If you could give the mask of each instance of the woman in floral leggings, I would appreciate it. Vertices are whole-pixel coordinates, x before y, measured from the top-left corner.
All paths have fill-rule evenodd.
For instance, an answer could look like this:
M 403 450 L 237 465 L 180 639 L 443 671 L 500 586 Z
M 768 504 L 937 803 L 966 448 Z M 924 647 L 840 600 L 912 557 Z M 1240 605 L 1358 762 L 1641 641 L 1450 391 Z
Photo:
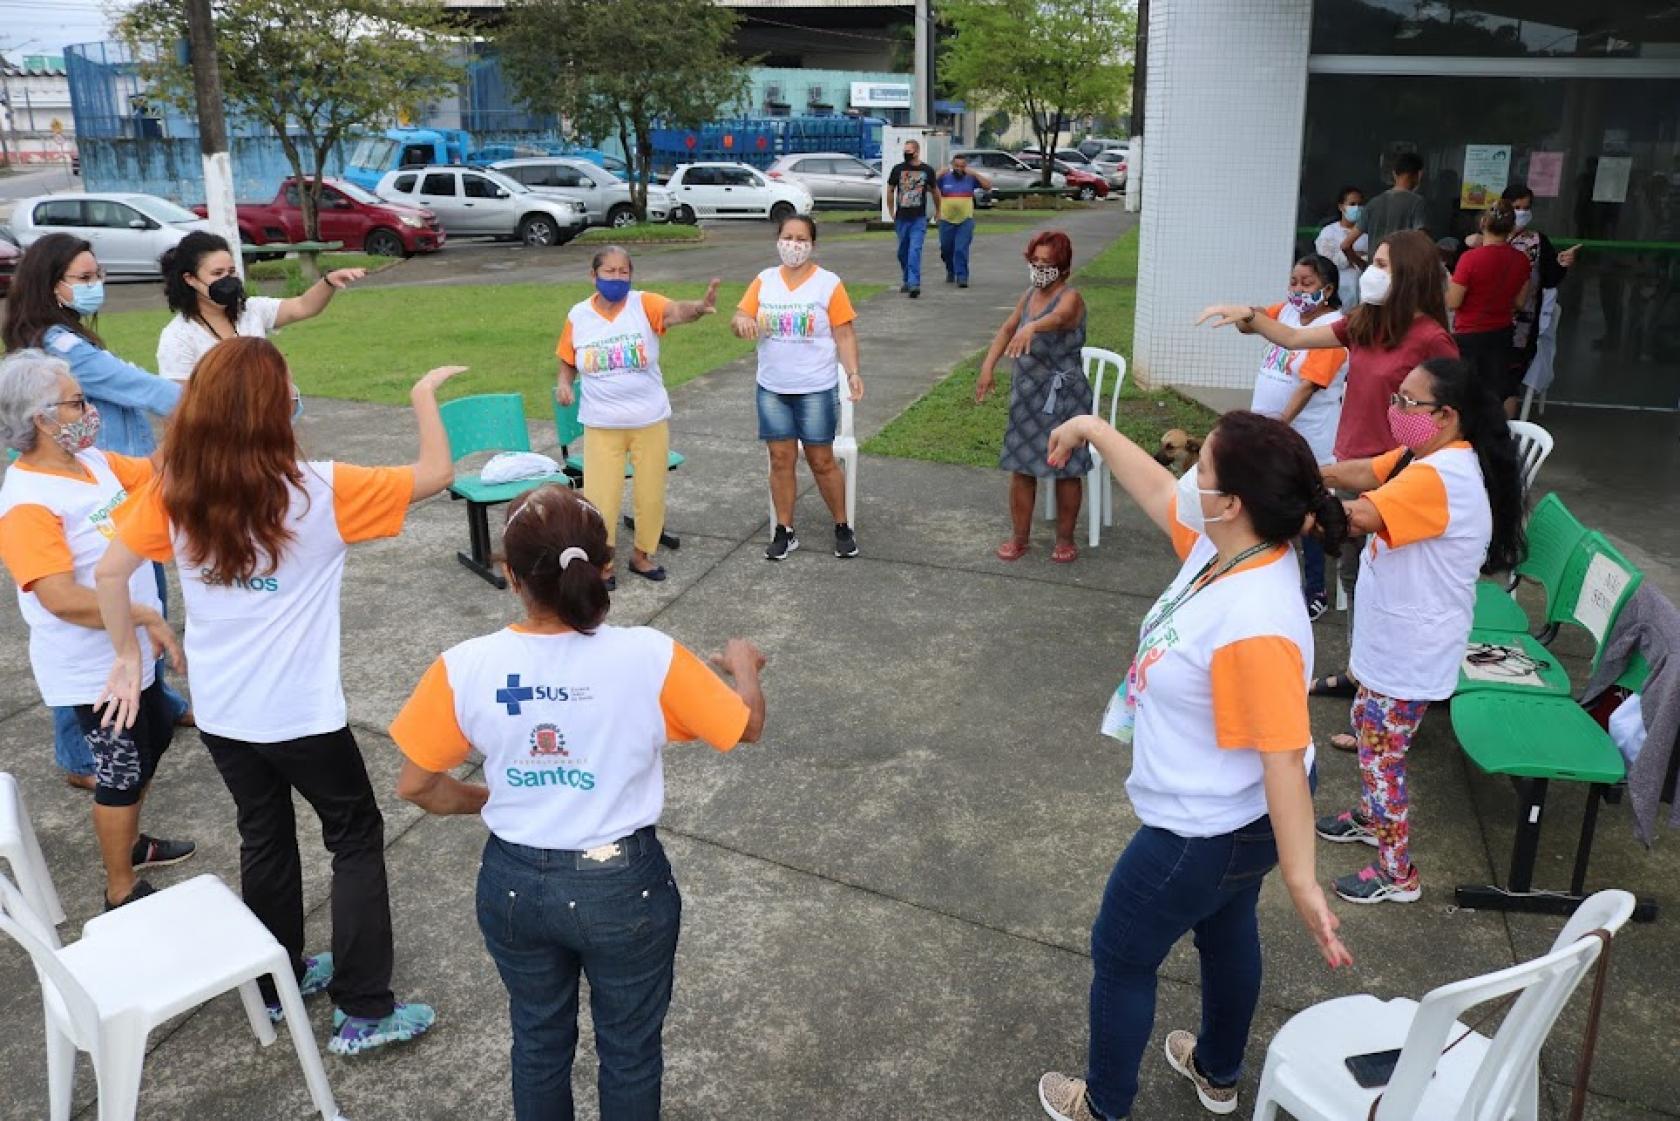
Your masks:
M 1360 686 L 1351 708 L 1364 795 L 1358 808 L 1318 820 L 1317 833 L 1328 841 L 1375 845 L 1379 859 L 1368 868 L 1335 880 L 1335 892 L 1352 903 L 1411 902 L 1421 895 L 1421 880 L 1411 858 L 1406 754 L 1429 703 L 1452 696 L 1471 626 L 1478 572 L 1507 571 L 1523 558 L 1522 493 L 1515 448 L 1499 401 L 1460 360 L 1436 358 L 1410 371 L 1391 401 L 1387 421 L 1398 448 L 1374 459 L 1340 462 L 1323 470 L 1327 486 L 1366 492 L 1346 505 L 1353 532 L 1370 534 L 1358 576 L 1351 669 Z

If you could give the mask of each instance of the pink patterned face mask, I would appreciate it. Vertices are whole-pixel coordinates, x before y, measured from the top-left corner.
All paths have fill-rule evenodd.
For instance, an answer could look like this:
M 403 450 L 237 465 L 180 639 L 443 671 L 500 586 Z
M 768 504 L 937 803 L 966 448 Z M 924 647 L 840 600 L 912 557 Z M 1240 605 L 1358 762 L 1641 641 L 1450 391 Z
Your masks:
M 1387 412 L 1388 427 L 1393 438 L 1401 445 L 1415 452 L 1425 446 L 1437 436 L 1438 430 L 1430 414 L 1413 414 L 1404 412 L 1394 405 L 1390 405 Z

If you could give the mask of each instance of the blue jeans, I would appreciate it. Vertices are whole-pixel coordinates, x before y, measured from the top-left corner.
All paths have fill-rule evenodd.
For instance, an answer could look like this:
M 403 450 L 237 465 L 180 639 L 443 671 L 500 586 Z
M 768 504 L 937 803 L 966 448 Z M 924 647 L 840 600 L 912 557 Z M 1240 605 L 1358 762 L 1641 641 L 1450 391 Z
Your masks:
M 948 276 L 965 283 L 969 277 L 969 253 L 974 234 L 974 218 L 969 218 L 959 223 L 941 222 L 939 226 L 940 251 Z
M 650 826 L 618 842 L 620 854 L 602 862 L 578 852 L 530 848 L 490 837 L 485 847 L 476 891 L 479 926 L 509 994 L 513 1102 L 516 1121 L 573 1121 L 574 1109 L 571 1076 L 578 1033 L 579 975 L 588 976 L 599 1064 L 598 1083 L 601 1121 L 655 1121 L 660 1113 L 663 1065 L 661 1032 L 672 991 L 682 901 L 663 849 Z
M 1269 817 L 1263 817 L 1232 833 L 1210 838 L 1186 838 L 1148 825 L 1140 828 L 1118 860 L 1108 882 L 1092 934 L 1094 976 L 1090 993 L 1090 1039 L 1086 1079 L 1092 1105 L 1106 1119 L 1127 1117 L 1137 1092 L 1139 1065 L 1153 1028 L 1158 968 L 1178 939 L 1192 931 L 1201 962 L 1202 1016 L 1195 1052 L 1196 1063 L 1214 1084 L 1236 1083 L 1260 989 L 1262 964 L 1256 907 L 1262 880 L 1278 859 Z
M 756 399 L 759 439 L 766 442 L 796 440 L 808 446 L 833 444 L 837 435 L 839 408 L 838 390 L 833 388 L 807 393 L 776 393 L 759 385 L 756 391 Z
M 904 284 L 912 288 L 919 288 L 921 280 L 921 261 L 926 229 L 925 215 L 907 218 L 897 218 L 894 223 L 897 240 L 897 256 Z
M 1304 590 L 1308 600 L 1326 597 L 1326 557 L 1322 546 L 1317 538 L 1310 535 L 1300 538 L 1300 549 L 1302 561 Z

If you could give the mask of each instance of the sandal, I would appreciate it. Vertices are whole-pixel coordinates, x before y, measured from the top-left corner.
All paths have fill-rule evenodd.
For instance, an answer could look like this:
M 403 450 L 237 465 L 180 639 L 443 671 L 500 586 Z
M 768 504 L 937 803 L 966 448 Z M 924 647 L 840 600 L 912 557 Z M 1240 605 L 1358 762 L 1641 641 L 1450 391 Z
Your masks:
M 1055 546 L 1050 555 L 1050 559 L 1053 563 L 1064 564 L 1074 563 L 1078 556 L 1077 546 L 1067 543 L 1060 543 Z
M 1353 735 L 1346 733 L 1337 733 L 1330 737 L 1330 745 L 1337 750 L 1352 753 L 1358 751 L 1359 745 L 1357 740 Z
M 1354 698 L 1358 689 L 1358 682 L 1345 671 L 1341 673 L 1329 675 L 1321 678 L 1314 678 L 1308 690 L 1310 696 L 1324 696 Z
M 1005 542 L 997 548 L 996 553 L 997 558 L 1004 561 L 1011 562 L 1018 560 L 1028 552 L 1030 547 L 1028 543 L 1012 539 Z

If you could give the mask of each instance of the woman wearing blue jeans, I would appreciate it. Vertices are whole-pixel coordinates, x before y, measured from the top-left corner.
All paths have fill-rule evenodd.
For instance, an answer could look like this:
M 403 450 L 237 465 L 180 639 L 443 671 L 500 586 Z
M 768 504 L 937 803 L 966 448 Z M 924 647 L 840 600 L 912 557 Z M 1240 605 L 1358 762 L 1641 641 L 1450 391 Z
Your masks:
M 1141 824 L 1109 877 L 1093 931 L 1089 1053 L 1083 1079 L 1050 1071 L 1038 1083 L 1039 1103 L 1057 1121 L 1112 1121 L 1129 1116 L 1154 1018 L 1157 970 L 1176 941 L 1192 931 L 1201 962 L 1203 1005 L 1200 1031 L 1172 1030 L 1164 1040 L 1168 1064 L 1193 1084 L 1204 1107 L 1219 1115 L 1234 1112 L 1245 1044 L 1260 991 L 1261 954 L 1256 907 L 1263 878 L 1277 863 L 1302 919 L 1332 967 L 1352 963 L 1315 873 L 1311 793 L 1312 750 L 1306 700 L 1314 643 L 1290 543 L 1303 533 L 1318 532 L 1332 548 L 1347 531 L 1343 508 L 1326 491 L 1307 441 L 1280 421 L 1249 412 L 1228 413 L 1205 441 L 1197 467 L 1178 480 L 1135 444 L 1092 415 L 1066 421 L 1050 435 L 1049 459 L 1056 466 L 1090 442 L 1134 501 L 1170 538 L 1184 566 L 1142 623 L 1137 654 L 1103 717 L 1102 731 L 1132 746 L 1133 768 L 1126 788 Z
M 503 542 L 507 578 L 526 611 L 522 622 L 447 650 L 425 674 L 390 730 L 405 758 L 397 793 L 433 814 L 481 813 L 489 831 L 476 888 L 479 926 L 509 993 L 514 1114 L 518 1121 L 571 1121 L 580 975 L 588 978 L 599 1063 L 601 1121 L 653 1121 L 660 1115 L 663 1025 L 672 992 L 682 901 L 655 829 L 663 803 L 662 753 L 667 741 L 702 740 L 721 751 L 760 737 L 765 705 L 758 678 L 765 659 L 750 643 L 734 639 L 712 663 L 734 679 L 730 687 L 686 648 L 654 629 L 603 626 L 610 603 L 602 572 L 611 560 L 601 513 L 573 491 L 547 485 L 510 504 Z M 485 785 L 465 784 L 447 774 L 476 748 L 484 754 Z

